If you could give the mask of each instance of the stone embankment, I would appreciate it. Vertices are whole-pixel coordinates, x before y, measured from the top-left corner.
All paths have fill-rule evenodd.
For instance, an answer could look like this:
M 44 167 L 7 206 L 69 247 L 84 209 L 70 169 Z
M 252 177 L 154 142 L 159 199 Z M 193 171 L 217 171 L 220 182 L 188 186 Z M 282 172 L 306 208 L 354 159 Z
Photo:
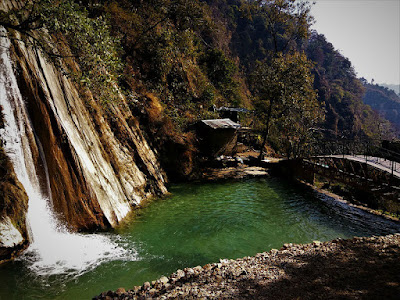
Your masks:
M 179 270 L 168 277 L 162 277 L 158 280 L 151 283 L 147 282 L 140 286 L 128 291 L 121 288 L 114 292 L 110 291 L 103 293 L 93 299 L 192 299 L 196 298 L 211 299 L 363 299 L 399 299 L 400 293 L 400 234 L 379 237 L 359 238 L 348 240 L 339 239 L 323 243 L 316 241 L 310 244 L 301 245 L 285 244 L 279 251 L 274 249 L 269 252 L 260 253 L 253 257 L 247 257 L 235 260 L 222 260 L 218 263 Z

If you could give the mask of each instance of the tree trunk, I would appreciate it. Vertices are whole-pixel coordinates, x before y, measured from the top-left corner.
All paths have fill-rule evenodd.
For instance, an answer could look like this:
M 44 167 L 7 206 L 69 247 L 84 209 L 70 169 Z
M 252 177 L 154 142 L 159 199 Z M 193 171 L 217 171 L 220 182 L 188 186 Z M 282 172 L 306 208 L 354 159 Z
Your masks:
M 268 110 L 267 119 L 265 132 L 264 132 L 262 145 L 260 151 L 260 153 L 258 159 L 260 162 L 262 159 L 264 148 L 265 147 L 269 132 L 269 127 L 272 110 L 272 107 L 273 103 L 271 100 Z

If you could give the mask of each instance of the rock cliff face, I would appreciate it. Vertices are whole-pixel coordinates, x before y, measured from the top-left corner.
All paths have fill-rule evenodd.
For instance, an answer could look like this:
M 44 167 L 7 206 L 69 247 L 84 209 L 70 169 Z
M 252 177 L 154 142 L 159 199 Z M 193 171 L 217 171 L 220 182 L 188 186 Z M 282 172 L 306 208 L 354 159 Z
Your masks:
M 27 46 L 18 32 L 8 32 L 3 29 L 3 34 L 13 38 L 8 44 L 7 54 L 12 60 L 19 90 L 26 107 L 27 116 L 24 122 L 29 123 L 32 129 L 32 154 L 34 158 L 39 180 L 51 200 L 53 209 L 59 218 L 69 227 L 75 230 L 90 230 L 115 226 L 138 204 L 144 199 L 152 195 L 166 193 L 163 174 L 152 150 L 148 145 L 139 128 L 137 121 L 130 111 L 122 95 L 118 104 L 110 104 L 106 107 L 98 105 L 87 92 L 84 99 L 80 96 L 74 83 L 65 76 L 37 49 Z M 16 5 L 11 1 L 2 1 L 0 8 L 6 10 Z M 105 118 L 105 108 L 113 118 Z M 15 184 L 19 188 L 23 194 L 22 186 Z M 47 34 L 43 31 L 37 34 Z M 5 215 L 4 222 L 8 222 Z
M 13 92 L 12 75 L 10 79 L 9 73 L 12 67 L 9 60 L 9 57 L 5 51 L 9 44 L 4 39 L 0 41 L 0 143 L 0 262 L 11 259 L 28 245 L 28 232 L 26 224 L 26 216 L 28 205 L 28 197 L 22 184 L 18 179 L 12 162 L 6 152 L 6 150 L 15 157 L 19 154 L 16 148 L 20 149 L 23 147 L 13 147 L 13 144 L 22 144 L 22 139 L 12 134 L 13 130 L 16 126 L 15 117 L 10 111 L 15 110 L 17 114 L 21 115 L 21 110 L 18 110 L 18 105 L 10 106 L 11 98 L 14 103 L 18 96 L 12 98 Z M 26 130 L 25 140 L 29 145 L 29 131 Z M 5 32 L 0 29 L 0 35 Z M 20 126 L 24 130 L 27 128 Z
M 0 262 L 6 260 L 10 259 L 21 250 L 25 249 L 28 243 L 28 237 L 25 214 L 26 214 L 28 205 L 28 198 L 22 185 L 17 178 L 12 165 L 5 153 L 4 149 L 0 146 Z M 2 128 L 2 114 L 0 110 L 0 128 Z
M 93 100 L 89 100 L 92 109 L 89 114 L 87 106 L 71 82 L 42 57 L 39 51 L 25 47 L 23 43 L 15 43 L 13 56 L 19 75 L 18 82 L 22 95 L 27 101 L 27 107 L 36 135 L 42 144 L 48 167 L 54 210 L 64 216 L 68 224 L 78 229 L 98 227 L 114 226 L 126 216 L 134 205 L 152 194 L 166 192 L 164 181 L 154 155 L 141 134 L 135 121 L 122 99 L 119 106 L 110 106 L 114 117 L 112 127 L 103 117 L 103 111 Z

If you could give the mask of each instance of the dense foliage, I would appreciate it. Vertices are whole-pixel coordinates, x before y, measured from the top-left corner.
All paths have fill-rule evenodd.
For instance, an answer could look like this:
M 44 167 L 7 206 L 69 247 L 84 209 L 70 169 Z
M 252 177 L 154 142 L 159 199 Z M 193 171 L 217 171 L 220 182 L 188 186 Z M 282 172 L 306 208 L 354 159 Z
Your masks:
M 55 1 L 49 0 L 24 1 L 22 9 L 14 9 L 6 13 L 0 11 L 0 25 L 13 29 L 19 32 L 27 43 L 40 48 L 58 67 L 62 68 L 65 74 L 73 77 L 76 81 L 92 90 L 98 99 L 103 102 L 114 101 L 118 100 L 118 91 L 117 80 L 122 70 L 122 62 L 119 54 L 119 42 L 117 37 L 111 35 L 107 18 L 101 15 L 93 17 L 89 15 L 87 8 L 76 3 L 72 0 Z M 79 69 L 74 68 L 66 69 L 64 63 L 67 58 L 74 58 L 79 63 Z M 39 31 L 45 29 L 53 35 L 53 41 L 45 40 L 45 35 Z
M 394 125 L 398 132 L 400 131 L 400 97 L 392 90 L 382 86 L 376 84 L 368 83 L 365 79 L 361 79 L 365 89 L 365 93 L 363 99 L 364 103 L 370 106 L 386 119 L 390 121 Z
M 113 103 L 123 93 L 128 100 L 131 109 L 138 118 L 149 139 L 160 153 L 178 153 L 178 160 L 192 160 L 194 137 L 185 131 L 199 119 L 219 117 L 210 108 L 214 106 L 228 106 L 245 107 L 256 112 L 253 123 L 269 143 L 285 155 L 297 155 L 317 131 L 326 137 L 369 138 L 385 135 L 383 121 L 370 107 L 363 104 L 364 87 L 357 78 L 349 60 L 341 55 L 322 35 L 310 31 L 312 19 L 309 1 L 279 0 L 148 0 L 106 0 L 64 1 L 37 0 L 26 1 L 23 9 L 9 13 L 0 12 L 0 24 L 23 34 L 55 59 L 74 58 L 80 65 L 79 70 L 67 66 L 66 74 L 73 76 L 79 84 L 90 89 L 96 98 L 104 103 Z M 50 46 L 40 39 L 40 34 L 34 34 L 35 30 L 46 27 L 56 42 Z M 175 169 L 176 160 L 167 160 L 162 163 Z
M 363 104 L 362 99 L 364 92 L 364 88 L 361 82 L 357 77 L 350 61 L 335 50 L 332 44 L 327 41 L 323 35 L 313 32 L 309 40 L 307 48 L 307 56 L 317 64 L 313 71 L 315 75 L 314 87 L 317 89 L 320 103 L 325 103 L 326 115 L 326 120 L 324 124 L 325 134 L 328 137 L 359 138 L 364 139 L 381 137 L 387 133 L 380 124 L 386 123 L 368 106 Z
M 258 97 L 255 103 L 260 121 L 266 121 L 262 149 L 270 132 L 273 133 L 270 139 L 276 147 L 285 153 L 287 157 L 297 156 L 301 154 L 305 145 L 309 142 L 313 135 L 316 126 L 321 123 L 323 119 L 323 115 L 320 103 L 318 103 L 316 91 L 313 88 L 313 77 L 311 73 L 312 64 L 303 53 L 294 52 L 286 55 L 280 54 L 264 63 L 260 63 L 254 74 L 255 88 Z

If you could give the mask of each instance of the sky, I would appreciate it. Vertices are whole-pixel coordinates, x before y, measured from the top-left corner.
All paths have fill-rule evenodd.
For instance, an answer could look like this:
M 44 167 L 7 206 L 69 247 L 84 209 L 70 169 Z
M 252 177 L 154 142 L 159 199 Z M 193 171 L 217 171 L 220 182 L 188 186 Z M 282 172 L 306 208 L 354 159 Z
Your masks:
M 369 82 L 373 79 L 375 83 L 400 84 L 400 0 L 314 0 L 315 3 L 312 8 L 311 13 L 315 19 L 315 24 L 311 27 L 326 37 L 341 54 L 349 59 L 354 67 L 358 77 L 365 77 Z

